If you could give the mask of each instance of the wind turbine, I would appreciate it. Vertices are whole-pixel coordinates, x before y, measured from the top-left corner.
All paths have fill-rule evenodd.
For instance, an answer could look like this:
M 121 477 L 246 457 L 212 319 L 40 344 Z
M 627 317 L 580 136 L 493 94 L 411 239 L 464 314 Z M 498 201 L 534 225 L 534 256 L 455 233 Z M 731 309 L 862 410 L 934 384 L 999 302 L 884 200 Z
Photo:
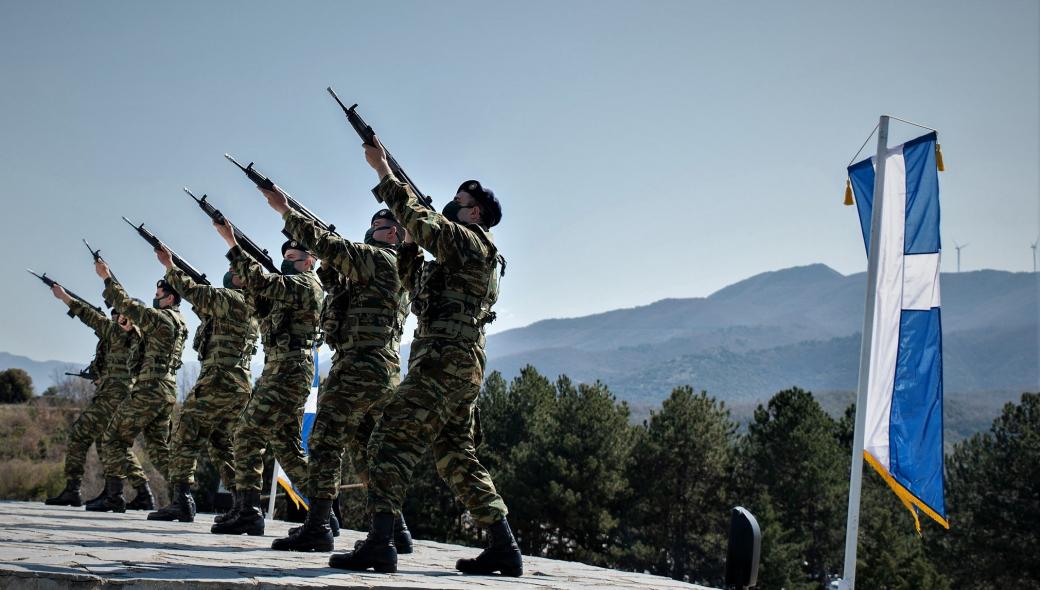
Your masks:
M 1036 240 L 1031 245 L 1033 260 L 1033 272 L 1036 273 L 1037 271 L 1037 252 L 1038 244 L 1040 244 L 1040 239 Z
M 955 246 L 957 258 L 957 273 L 961 272 L 961 250 L 970 244 L 966 244 L 960 245 L 955 241 Z

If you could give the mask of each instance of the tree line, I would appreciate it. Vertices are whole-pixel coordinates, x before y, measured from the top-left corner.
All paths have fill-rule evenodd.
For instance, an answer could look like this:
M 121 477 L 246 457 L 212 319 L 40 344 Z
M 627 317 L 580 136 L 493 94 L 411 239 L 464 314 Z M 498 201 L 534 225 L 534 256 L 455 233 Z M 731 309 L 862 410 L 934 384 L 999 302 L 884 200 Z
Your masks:
M 632 424 L 628 405 L 618 401 L 603 383 L 574 383 L 564 375 L 552 381 L 529 366 L 508 383 L 498 372 L 489 375 L 480 394 L 480 456 L 510 508 L 509 518 L 524 553 L 664 576 L 722 587 L 729 509 L 740 504 L 756 515 L 764 535 L 758 588 L 821 589 L 841 572 L 854 411 L 850 405 L 840 418 L 832 418 L 809 392 L 792 387 L 758 406 L 748 424 L 737 424 L 723 401 L 688 387 L 676 388 L 646 420 Z M 1040 522 L 1040 393 L 1024 393 L 1017 404 L 1008 403 L 991 428 L 955 445 L 946 458 L 946 502 L 951 529 L 947 531 L 923 517 L 923 535 L 915 534 L 911 516 L 876 474 L 865 466 L 857 586 L 864 589 L 1040 588 L 1040 561 L 1034 556 Z M 479 545 L 479 533 L 436 472 L 431 456 L 418 466 L 404 510 L 416 538 Z M 348 527 L 364 528 L 364 490 L 351 489 L 340 495 Z M 16 392 L 10 401 L 24 400 L 22 376 L 0 374 L 0 390 Z M 216 488 L 216 478 L 204 458 L 199 487 Z M 356 481 L 347 468 L 346 482 Z
M 510 508 L 509 518 L 524 553 L 664 576 L 719 587 L 723 586 L 729 510 L 740 504 L 756 515 L 763 532 L 759 588 L 822 589 L 841 573 L 854 414 L 852 405 L 837 420 L 826 413 L 810 393 L 796 387 L 780 392 L 758 407 L 748 425 L 736 424 L 723 401 L 688 387 L 677 388 L 643 423 L 631 424 L 629 408 L 600 383 L 574 383 L 564 375 L 553 381 L 527 366 L 509 383 L 497 372 L 488 376 L 478 401 L 483 442 L 477 451 Z M 1040 394 L 1026 393 L 1019 404 L 1008 404 L 991 429 L 958 444 L 947 458 L 947 507 L 952 529 L 948 531 L 924 517 L 922 536 L 915 532 L 912 517 L 874 471 L 865 466 L 857 584 L 858 589 L 1040 588 L 1040 561 L 1034 557 L 1040 513 Z M 478 545 L 478 532 L 438 476 L 431 456 L 417 470 L 404 510 L 416 538 Z M 348 522 L 363 514 L 363 493 L 344 494 Z

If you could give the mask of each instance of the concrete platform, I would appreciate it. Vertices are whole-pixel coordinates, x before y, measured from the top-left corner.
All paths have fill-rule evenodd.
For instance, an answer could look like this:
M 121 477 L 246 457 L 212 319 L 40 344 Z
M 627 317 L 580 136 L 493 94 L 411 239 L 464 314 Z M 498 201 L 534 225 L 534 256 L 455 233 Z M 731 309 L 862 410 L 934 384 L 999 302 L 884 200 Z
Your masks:
M 143 512 L 119 514 L 85 512 L 82 508 L 52 507 L 38 503 L 0 502 L 0 590 L 104 589 L 151 590 L 209 588 L 232 589 L 327 588 L 350 589 L 365 588 L 506 589 L 623 589 L 633 588 L 684 589 L 704 588 L 661 577 L 616 571 L 581 564 L 538 558 L 525 558 L 525 576 L 518 578 L 463 576 L 453 569 L 459 557 L 476 555 L 477 549 L 417 540 L 414 554 L 401 556 L 397 575 L 353 574 L 327 567 L 328 553 L 286 553 L 269 550 L 271 539 L 285 534 L 291 523 L 268 522 L 267 537 L 228 537 L 209 534 L 213 515 L 200 515 L 193 524 L 147 521 Z M 346 529 L 336 541 L 337 550 L 348 550 L 364 534 Z

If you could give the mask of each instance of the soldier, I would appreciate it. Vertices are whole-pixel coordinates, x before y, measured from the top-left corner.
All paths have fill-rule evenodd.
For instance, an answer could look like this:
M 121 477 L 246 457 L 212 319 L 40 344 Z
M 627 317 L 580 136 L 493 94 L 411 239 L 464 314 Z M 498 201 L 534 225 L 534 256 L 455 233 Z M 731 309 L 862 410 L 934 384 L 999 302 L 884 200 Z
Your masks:
M 140 333 L 127 318 L 120 315 L 112 308 L 110 320 L 94 308 L 70 297 L 59 284 L 51 288 L 53 295 L 69 306 L 68 316 L 77 318 L 93 330 L 99 339 L 94 360 L 87 370 L 97 377 L 94 381 L 96 387 L 94 396 L 73 424 L 69 432 L 65 462 L 66 488 L 58 496 L 46 499 L 45 504 L 54 505 L 81 506 L 80 484 L 83 476 L 87 452 L 92 444 L 97 443 L 100 457 L 101 438 L 120 404 L 128 397 L 133 383 L 132 353 L 136 351 L 141 338 Z
M 290 239 L 282 245 L 281 275 L 266 274 L 259 263 L 247 255 L 237 244 L 230 221 L 213 224 L 231 248 L 227 255 L 235 275 L 240 279 L 248 296 L 270 301 L 270 309 L 260 314 L 260 327 L 265 356 L 264 370 L 236 425 L 233 437 L 234 444 L 236 509 L 210 529 L 215 534 L 264 535 L 264 521 L 260 501 L 264 449 L 270 444 L 278 461 L 298 486 L 306 485 L 307 461 L 302 449 L 301 432 L 303 410 L 313 377 L 314 364 L 311 350 L 317 339 L 319 317 L 323 293 L 313 267 L 316 260 L 303 246 Z
M 522 575 L 522 558 L 506 519 L 507 509 L 485 468 L 476 460 L 474 411 L 476 399 L 483 381 L 485 325 L 495 318 L 491 308 L 498 296 L 499 268 L 504 264 L 488 230 L 501 220 L 501 208 L 493 193 L 476 181 L 465 181 L 440 215 L 421 206 L 408 187 L 393 176 L 378 139 L 375 146 L 365 145 L 366 158 L 381 179 L 376 192 L 416 241 L 436 259 L 422 264 L 421 277 L 413 307 L 419 322 L 412 345 L 407 376 L 388 405 L 373 437 L 379 444 L 370 465 L 369 510 L 373 517 L 367 538 L 347 553 L 330 557 L 331 567 L 392 573 L 397 570 L 397 554 L 393 541 L 393 523 L 403 501 L 413 468 L 431 443 L 438 472 L 477 522 L 489 529 L 489 546 L 475 559 L 459 559 L 455 567 L 464 573 Z M 397 254 L 404 265 L 406 258 L 420 256 L 412 245 Z
M 154 510 L 154 500 L 142 467 L 132 451 L 133 440 L 143 432 L 151 461 L 165 476 L 169 459 L 169 439 L 176 396 L 176 373 L 182 364 L 181 356 L 188 331 L 183 316 L 179 310 L 180 296 L 165 279 L 158 280 L 151 308 L 137 299 L 131 299 L 121 285 L 112 275 L 106 262 L 99 260 L 95 262 L 95 271 L 105 282 L 105 296 L 121 314 L 132 320 L 144 337 L 141 353 L 141 366 L 129 400 L 119 407 L 103 438 L 102 457 L 106 479 L 105 494 L 95 503 L 88 503 L 87 510 L 123 512 L 127 509 Z M 123 495 L 125 478 L 137 491 L 137 496 L 128 505 Z
M 359 425 L 372 410 L 379 412 L 400 382 L 400 340 L 408 310 L 409 297 L 399 278 L 395 251 L 405 232 L 386 208 L 375 215 L 363 243 L 354 243 L 323 230 L 316 224 L 289 208 L 285 195 L 276 187 L 274 191 L 262 191 L 275 211 L 283 216 L 286 231 L 321 259 L 325 284 L 335 285 L 326 302 L 322 325 L 327 343 L 335 350 L 331 369 L 319 392 L 317 413 L 309 441 L 308 512 L 306 523 L 271 544 L 274 550 L 331 551 L 334 543 L 329 521 L 333 503 L 337 497 L 344 449 L 358 434 Z M 350 445 L 354 465 L 364 465 L 367 459 L 356 450 L 367 445 L 367 438 L 363 443 Z
M 173 264 L 170 252 L 165 248 L 157 251 L 158 260 L 167 268 L 166 279 L 192 306 L 201 321 L 193 342 L 193 348 L 199 355 L 201 369 L 197 382 L 183 404 L 180 420 L 173 438 L 168 479 L 176 487 L 171 504 L 147 516 L 149 520 L 193 522 L 196 509 L 190 488 L 194 484 L 197 456 L 207 446 L 225 488 L 234 489 L 234 460 L 231 434 L 237 418 L 249 398 L 251 390 L 250 362 L 257 349 L 258 324 L 251 303 L 242 292 L 242 283 L 230 269 L 224 276 L 222 288 L 197 283 Z

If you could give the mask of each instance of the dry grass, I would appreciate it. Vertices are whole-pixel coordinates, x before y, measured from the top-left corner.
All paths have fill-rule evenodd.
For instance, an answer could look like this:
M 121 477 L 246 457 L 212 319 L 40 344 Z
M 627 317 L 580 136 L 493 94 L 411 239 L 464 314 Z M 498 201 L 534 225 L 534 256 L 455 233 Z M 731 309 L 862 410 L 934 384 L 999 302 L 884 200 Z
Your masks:
M 56 494 L 64 487 L 65 481 L 63 470 L 68 431 L 84 404 L 56 397 L 46 398 L 38 397 L 24 404 L 0 405 L 0 499 L 39 501 Z M 88 453 L 82 491 L 85 499 L 93 497 L 103 488 L 103 474 L 96 450 L 92 448 Z M 169 499 L 166 481 L 147 460 L 147 455 L 139 442 L 135 442 L 134 453 L 143 463 L 152 489 L 159 504 L 165 504 Z

